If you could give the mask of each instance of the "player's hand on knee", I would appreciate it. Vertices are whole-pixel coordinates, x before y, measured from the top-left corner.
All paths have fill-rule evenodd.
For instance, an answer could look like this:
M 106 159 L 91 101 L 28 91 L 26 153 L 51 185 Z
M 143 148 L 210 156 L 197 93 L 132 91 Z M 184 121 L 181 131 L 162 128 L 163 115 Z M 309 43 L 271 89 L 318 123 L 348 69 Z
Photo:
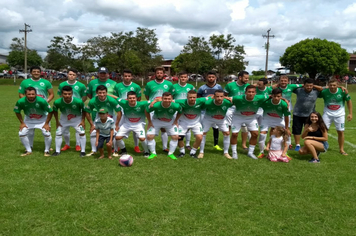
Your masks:
M 20 126 L 20 130 L 21 132 L 23 128 L 28 128 L 26 124 L 25 123 L 21 123 Z
M 90 133 L 92 133 L 94 131 L 95 127 L 93 124 L 90 128 Z
M 50 126 L 47 124 L 45 124 L 42 128 L 46 130 L 46 131 L 50 131 Z

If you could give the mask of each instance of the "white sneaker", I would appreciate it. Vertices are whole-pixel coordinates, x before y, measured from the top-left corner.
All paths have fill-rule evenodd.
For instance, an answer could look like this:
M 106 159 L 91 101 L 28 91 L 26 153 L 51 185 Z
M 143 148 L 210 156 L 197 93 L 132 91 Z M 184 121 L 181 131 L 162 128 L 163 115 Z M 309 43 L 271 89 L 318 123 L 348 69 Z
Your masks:
M 118 157 L 119 156 L 118 152 L 115 151 L 113 154 L 114 157 Z
M 253 153 L 249 153 L 247 154 L 250 158 L 254 159 L 258 159 Z
M 236 154 L 234 151 L 232 154 L 232 158 L 234 159 L 238 159 L 238 155 L 236 151 Z
M 90 153 L 85 156 L 93 156 L 97 153 L 92 151 Z

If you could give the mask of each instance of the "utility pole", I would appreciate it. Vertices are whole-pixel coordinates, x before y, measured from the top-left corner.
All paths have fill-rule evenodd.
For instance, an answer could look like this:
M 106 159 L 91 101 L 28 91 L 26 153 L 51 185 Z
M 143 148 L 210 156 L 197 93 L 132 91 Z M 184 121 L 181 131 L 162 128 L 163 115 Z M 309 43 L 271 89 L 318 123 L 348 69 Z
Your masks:
M 19 30 L 20 33 L 24 32 L 25 33 L 24 42 L 24 73 L 27 75 L 27 33 L 32 32 L 32 30 L 27 28 L 30 28 L 30 25 L 29 25 L 25 23 L 24 22 L 25 28 L 24 30 Z M 27 76 L 25 77 L 27 78 Z
M 269 43 L 269 38 L 271 37 L 275 37 L 274 35 L 270 35 L 270 33 L 271 29 L 270 29 L 268 30 L 267 31 L 267 35 L 262 35 L 263 38 L 267 38 L 267 42 L 265 47 L 266 49 L 266 57 L 265 72 L 265 78 L 267 78 L 268 61 L 268 57 Z

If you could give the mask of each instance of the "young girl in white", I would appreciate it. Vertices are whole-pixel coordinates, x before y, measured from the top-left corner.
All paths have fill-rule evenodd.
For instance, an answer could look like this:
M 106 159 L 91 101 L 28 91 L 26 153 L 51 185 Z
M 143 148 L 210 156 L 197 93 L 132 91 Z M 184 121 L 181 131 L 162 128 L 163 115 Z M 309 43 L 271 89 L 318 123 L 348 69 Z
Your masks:
M 275 162 L 279 161 L 284 162 L 289 162 L 289 160 L 286 154 L 288 149 L 287 140 L 288 140 L 288 136 L 286 133 L 284 128 L 280 126 L 278 126 L 274 128 L 274 129 L 271 136 L 266 148 L 267 151 L 269 151 L 268 158 L 270 161 Z

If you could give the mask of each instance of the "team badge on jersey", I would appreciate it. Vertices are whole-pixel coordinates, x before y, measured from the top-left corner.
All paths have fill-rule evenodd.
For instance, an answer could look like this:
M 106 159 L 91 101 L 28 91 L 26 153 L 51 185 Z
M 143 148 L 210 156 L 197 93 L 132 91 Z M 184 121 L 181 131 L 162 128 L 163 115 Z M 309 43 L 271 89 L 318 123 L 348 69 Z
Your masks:
M 77 90 L 80 88 L 77 86 L 75 86 L 74 89 Z
M 138 106 L 136 109 L 137 112 L 140 112 L 141 110 L 140 106 L 139 108 Z
M 75 109 L 76 109 L 76 105 L 73 105 L 72 108 Z
M 45 84 L 42 82 L 41 81 L 40 86 L 44 86 Z
M 166 89 L 169 87 L 166 85 L 162 86 Z
M 173 113 L 173 109 L 169 109 L 169 112 L 172 113 Z
M 132 91 L 135 89 L 132 87 L 129 89 Z
M 37 102 L 35 105 L 38 109 L 39 105 Z
M 110 87 L 110 83 L 107 83 L 106 86 L 108 89 Z

